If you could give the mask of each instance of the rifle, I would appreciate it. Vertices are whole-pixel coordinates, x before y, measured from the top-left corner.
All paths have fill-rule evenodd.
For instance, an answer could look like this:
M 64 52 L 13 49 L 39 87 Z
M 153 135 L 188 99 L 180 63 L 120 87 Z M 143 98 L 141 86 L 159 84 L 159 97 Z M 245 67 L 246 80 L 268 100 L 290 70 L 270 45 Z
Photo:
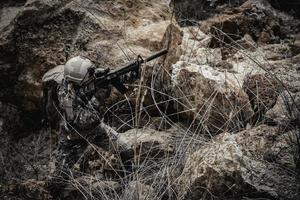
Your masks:
M 127 74 L 131 73 L 135 74 L 137 79 L 139 73 L 141 64 L 148 62 L 161 56 L 167 54 L 168 50 L 167 49 L 163 49 L 163 50 L 157 52 L 145 59 L 143 59 L 139 54 L 137 58 L 137 59 L 131 61 L 125 65 L 121 67 L 111 71 L 109 68 L 105 69 L 94 69 L 89 73 L 93 76 L 90 76 L 91 78 L 83 83 L 83 88 L 88 88 L 88 86 L 92 83 L 94 83 L 94 90 L 92 93 L 99 88 L 104 88 L 108 86 L 109 85 L 113 85 L 119 92 L 123 94 L 127 92 L 129 90 L 128 89 L 121 80 L 121 77 Z M 87 91 L 91 91 L 87 89 L 84 93 L 87 95 Z

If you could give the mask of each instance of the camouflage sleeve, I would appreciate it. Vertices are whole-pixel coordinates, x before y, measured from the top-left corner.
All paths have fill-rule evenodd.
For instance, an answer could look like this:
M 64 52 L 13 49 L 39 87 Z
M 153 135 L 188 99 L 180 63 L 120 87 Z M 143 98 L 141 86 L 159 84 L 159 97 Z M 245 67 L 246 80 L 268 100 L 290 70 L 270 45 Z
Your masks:
M 100 122 L 100 118 L 99 114 L 92 103 L 90 102 L 84 106 L 78 105 L 75 109 L 75 117 L 73 121 L 73 123 L 77 129 L 82 130 L 87 130 L 94 129 Z

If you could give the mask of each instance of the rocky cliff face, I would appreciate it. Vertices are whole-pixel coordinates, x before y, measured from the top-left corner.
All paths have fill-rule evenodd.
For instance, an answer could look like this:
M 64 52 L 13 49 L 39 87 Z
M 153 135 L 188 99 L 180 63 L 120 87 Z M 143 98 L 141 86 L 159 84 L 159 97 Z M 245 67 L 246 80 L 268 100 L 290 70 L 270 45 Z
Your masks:
M 141 80 L 134 83 L 126 99 L 113 90 L 112 96 L 102 101 L 106 110 L 104 117 L 107 123 L 123 133 L 133 147 L 135 154 L 129 161 L 134 167 L 126 171 L 117 154 L 98 147 L 89 147 L 84 154 L 84 167 L 75 165 L 72 171 L 74 175 L 63 194 L 64 198 L 91 199 L 255 199 L 299 199 L 300 137 L 299 133 L 300 115 L 299 99 L 300 85 L 300 36 L 299 1 L 265 1 L 252 0 L 238 1 L 204 0 L 196 1 L 180 0 L 163 1 L 155 0 L 148 1 L 126 0 L 109 1 L 59 0 L 22 0 L 14 1 L 4 0 L 0 6 L 0 137 L 0 197 L 6 199 L 56 199 L 57 195 L 49 193 L 47 184 L 54 167 L 52 156 L 57 148 L 57 136 L 60 131 L 41 128 L 41 78 L 46 71 L 60 64 L 64 64 L 70 57 L 81 54 L 88 57 L 99 66 L 115 68 L 139 55 L 146 56 L 164 47 L 170 48 L 168 55 L 143 67 Z

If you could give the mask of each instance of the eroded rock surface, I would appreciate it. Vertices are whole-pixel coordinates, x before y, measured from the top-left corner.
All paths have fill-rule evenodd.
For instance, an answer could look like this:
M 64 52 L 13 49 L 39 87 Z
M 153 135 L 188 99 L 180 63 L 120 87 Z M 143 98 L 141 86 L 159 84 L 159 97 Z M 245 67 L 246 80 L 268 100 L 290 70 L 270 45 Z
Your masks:
M 199 195 L 204 199 L 219 198 L 223 199 L 230 198 L 241 198 L 241 196 L 258 197 L 262 197 L 274 199 L 296 199 L 297 195 L 297 182 L 295 177 L 286 170 L 282 170 L 285 162 L 289 163 L 293 162 L 293 147 L 289 142 L 289 137 L 288 133 L 280 133 L 277 128 L 263 125 L 235 134 L 224 133 L 218 136 L 206 146 L 191 155 L 187 161 L 184 169 L 179 181 L 182 183 L 188 183 L 186 190 L 182 190 L 184 199 L 198 199 Z M 290 168 L 296 168 L 293 164 Z M 283 191 L 290 191 L 286 193 Z
M 183 96 L 185 99 L 180 99 L 179 110 L 186 112 L 188 116 L 197 120 L 208 130 L 213 133 L 229 130 L 231 131 L 238 130 L 243 127 L 252 116 L 253 112 L 247 95 L 239 88 L 230 83 L 230 78 L 227 79 L 226 74 L 218 71 L 207 65 L 199 65 L 180 63 L 178 63 L 173 67 L 180 70 L 174 81 L 175 89 L 175 94 L 178 98 Z

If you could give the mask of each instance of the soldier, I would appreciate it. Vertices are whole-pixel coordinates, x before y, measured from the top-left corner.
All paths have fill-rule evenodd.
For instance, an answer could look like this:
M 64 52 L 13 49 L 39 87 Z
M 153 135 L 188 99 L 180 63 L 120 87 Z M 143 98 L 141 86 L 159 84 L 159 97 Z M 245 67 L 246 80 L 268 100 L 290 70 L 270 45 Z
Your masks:
M 130 160 L 133 155 L 133 151 L 124 137 L 116 132 L 110 127 L 103 123 L 99 111 L 101 104 L 96 97 L 95 93 L 101 89 L 105 96 L 110 95 L 109 85 L 113 85 L 120 93 L 125 94 L 128 89 L 123 83 L 125 82 L 129 83 L 139 78 L 141 64 L 148 62 L 168 53 L 167 49 L 163 49 L 144 60 L 140 55 L 136 59 L 131 61 L 124 66 L 115 70 L 96 68 L 94 64 L 88 59 L 80 56 L 72 58 L 64 65 L 60 65 L 48 71 L 44 76 L 42 80 L 43 84 L 43 104 L 45 120 L 49 125 L 54 126 L 59 122 L 59 142 L 58 149 L 55 154 L 56 162 L 56 169 L 54 175 L 49 184 L 51 190 L 56 193 L 63 189 L 64 184 L 68 178 L 70 170 L 79 159 L 89 143 L 99 145 L 103 144 L 103 140 L 108 139 L 109 143 L 114 147 L 115 152 L 120 153 L 121 160 L 127 162 L 130 170 L 132 166 Z M 107 92 L 103 92 L 104 88 Z
M 111 128 L 102 122 L 101 117 L 98 111 L 101 104 L 95 96 L 88 97 L 81 93 L 81 85 L 92 76 L 95 70 L 95 66 L 89 59 L 79 56 L 71 59 L 64 65 L 60 65 L 48 71 L 42 78 L 43 86 L 43 106 L 45 118 L 44 120 L 51 126 L 55 126 L 59 121 L 59 142 L 58 149 L 55 153 L 55 161 L 56 169 L 50 185 L 63 188 L 59 185 L 60 179 L 67 179 L 69 169 L 73 167 L 85 150 L 89 142 L 98 145 L 103 144 L 103 140 L 109 140 L 120 149 L 123 151 L 132 152 L 125 139 Z M 110 89 L 106 88 L 106 95 L 110 95 Z M 101 69 L 97 69 L 98 74 L 105 70 Z M 88 87 L 94 87 L 92 82 Z
M 74 133 L 75 129 L 80 132 L 89 130 L 99 123 L 99 118 L 94 109 L 98 102 L 94 97 L 88 102 L 84 102 L 78 95 L 78 89 L 85 78 L 88 78 L 90 69 L 94 68 L 93 63 L 88 59 L 81 57 L 76 57 L 71 59 L 64 65 L 60 65 L 53 69 L 52 69 L 45 74 L 42 80 L 43 84 L 44 99 L 43 105 L 45 118 L 52 126 L 56 122 L 58 117 L 62 118 L 60 126 L 62 132 L 66 138 L 70 139 L 75 136 L 80 136 Z

